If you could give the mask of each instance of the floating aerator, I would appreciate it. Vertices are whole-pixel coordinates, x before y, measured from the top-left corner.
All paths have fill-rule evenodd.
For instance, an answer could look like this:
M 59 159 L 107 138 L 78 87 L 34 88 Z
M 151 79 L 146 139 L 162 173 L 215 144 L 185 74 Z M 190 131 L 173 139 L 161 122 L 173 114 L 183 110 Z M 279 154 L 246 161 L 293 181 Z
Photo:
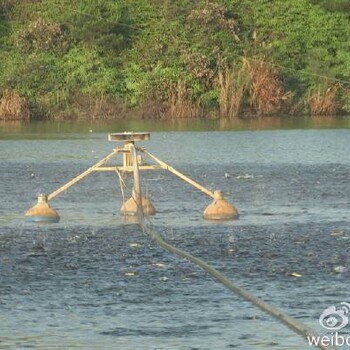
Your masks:
M 121 209 L 120 209 L 123 214 L 130 216 L 134 216 L 138 214 L 138 209 L 136 199 L 135 201 L 136 195 L 135 197 L 134 192 L 133 190 L 133 195 L 122 205 Z M 141 200 L 142 204 L 142 208 L 144 215 L 148 216 L 151 215 L 155 215 L 156 211 L 153 205 L 148 197 L 142 197 Z
M 48 223 L 58 222 L 60 218 L 56 211 L 49 206 L 48 202 L 92 173 L 97 172 L 113 172 L 118 175 L 121 187 L 126 187 L 125 180 L 128 176 L 133 175 L 133 189 L 132 196 L 122 205 L 121 210 L 122 214 L 129 216 L 147 215 L 154 215 L 156 211 L 149 198 L 142 196 L 140 182 L 140 171 L 152 171 L 163 170 L 171 173 L 215 200 L 208 206 L 203 213 L 203 217 L 208 220 L 228 220 L 237 219 L 239 215 L 237 209 L 228 202 L 223 196 L 222 191 L 217 191 L 213 192 L 188 177 L 161 160 L 149 152 L 143 147 L 136 147 L 134 142 L 141 141 L 146 141 L 150 139 L 150 133 L 146 132 L 125 132 L 123 133 L 114 133 L 108 135 L 108 140 L 114 142 L 120 142 L 124 143 L 123 147 L 119 147 L 112 150 L 112 152 L 82 173 L 48 195 L 39 195 L 37 204 L 26 212 L 25 219 L 27 222 Z M 117 164 L 112 161 L 118 154 L 122 156 L 122 164 Z M 151 161 L 151 163 L 144 162 L 143 155 L 147 161 Z
M 60 218 L 58 214 L 54 209 L 49 206 L 47 196 L 43 194 L 42 194 L 38 196 L 38 201 L 36 205 L 28 210 L 25 215 L 25 222 L 46 223 L 54 223 L 59 222 Z
M 239 216 L 237 209 L 226 200 L 223 196 L 222 191 L 214 191 L 214 200 L 205 210 L 203 214 L 204 219 L 211 220 L 228 220 L 237 219 Z

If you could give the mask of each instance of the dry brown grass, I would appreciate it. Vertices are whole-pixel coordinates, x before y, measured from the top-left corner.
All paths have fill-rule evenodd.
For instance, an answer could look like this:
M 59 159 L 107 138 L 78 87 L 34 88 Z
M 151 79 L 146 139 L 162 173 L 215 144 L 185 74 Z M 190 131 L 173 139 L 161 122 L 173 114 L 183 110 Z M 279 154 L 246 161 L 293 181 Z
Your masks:
M 336 115 L 338 112 L 340 107 L 339 92 L 341 87 L 339 83 L 333 85 L 325 90 L 319 87 L 315 93 L 309 95 L 306 101 L 310 109 L 311 116 L 332 115 Z
M 243 63 L 250 80 L 249 98 L 251 107 L 257 115 L 273 115 L 280 111 L 284 103 L 288 101 L 293 95 L 289 92 L 285 92 L 282 84 L 278 77 L 276 67 L 263 60 L 259 61 L 250 61 L 244 58 Z
M 0 120 L 29 120 L 31 116 L 29 105 L 26 99 L 22 97 L 16 92 L 12 90 L 8 89 L 4 91 L 4 92 L 0 100 Z
M 170 89 L 167 102 L 168 112 L 167 114 L 172 118 L 198 118 L 203 115 L 203 111 L 199 104 L 199 103 L 194 102 L 190 96 L 189 90 L 186 85 L 183 81 L 178 81 L 177 85 L 174 88 Z
M 219 69 L 217 81 L 219 92 L 219 113 L 221 117 L 235 118 L 239 116 L 239 114 L 241 107 L 244 93 L 246 88 L 246 84 L 245 73 L 243 68 L 230 69 L 226 66 Z

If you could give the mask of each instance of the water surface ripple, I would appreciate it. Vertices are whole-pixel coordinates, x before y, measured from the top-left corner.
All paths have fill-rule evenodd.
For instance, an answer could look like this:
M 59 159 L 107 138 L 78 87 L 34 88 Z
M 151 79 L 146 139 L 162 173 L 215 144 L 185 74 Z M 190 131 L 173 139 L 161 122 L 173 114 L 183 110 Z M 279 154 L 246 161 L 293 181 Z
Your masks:
M 164 251 L 148 239 L 135 224 L 126 224 L 118 212 L 122 199 L 115 174 L 103 173 L 94 174 L 51 202 L 61 215 L 61 223 L 45 226 L 24 224 L 23 213 L 34 204 L 37 193 L 48 193 L 78 174 L 109 152 L 112 146 L 105 141 L 106 134 L 93 134 L 84 138 L 63 140 L 0 141 L 0 175 L 0 348 L 9 349 L 230 349 L 309 349 L 308 345 L 283 325 L 228 291 L 195 266 Z M 158 212 L 151 222 L 157 230 L 168 242 L 206 260 L 234 282 L 323 334 L 318 318 L 326 307 L 348 301 L 349 277 L 349 213 L 350 191 L 348 176 L 350 171 L 349 130 L 295 130 L 291 131 L 185 133 L 154 133 L 146 148 L 211 189 L 222 189 L 241 212 L 240 221 L 217 224 L 204 221 L 200 214 L 211 200 L 167 173 L 143 173 L 144 190 L 149 193 Z

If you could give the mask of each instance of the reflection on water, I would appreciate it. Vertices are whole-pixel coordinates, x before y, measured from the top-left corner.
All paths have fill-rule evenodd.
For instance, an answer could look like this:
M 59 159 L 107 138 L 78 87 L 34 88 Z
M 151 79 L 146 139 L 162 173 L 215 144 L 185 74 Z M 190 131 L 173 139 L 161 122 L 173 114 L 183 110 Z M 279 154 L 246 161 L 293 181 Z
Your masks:
M 111 144 L 107 142 L 106 133 L 95 134 L 96 130 L 121 131 L 125 129 L 144 130 L 148 123 L 130 125 L 88 125 L 65 123 L 13 124 L 14 132 L 2 125 L 2 138 L 10 138 L 0 142 L 0 348 L 13 349 L 154 349 L 186 350 L 199 349 L 278 350 L 307 349 L 308 345 L 284 326 L 217 284 L 202 271 L 185 260 L 174 257 L 158 247 L 135 225 L 125 222 L 118 212 L 122 199 L 115 174 L 99 173 L 92 175 L 53 200 L 51 204 L 60 214 L 61 222 L 49 226 L 24 224 L 23 212 L 34 204 L 37 193 L 49 193 L 77 175 L 110 152 Z M 150 151 L 210 189 L 221 189 L 241 213 L 239 221 L 216 224 L 204 221 L 201 216 L 204 208 L 212 200 L 170 175 L 150 172 L 141 175 L 143 188 L 148 191 L 157 210 L 152 222 L 167 241 L 204 259 L 221 271 L 234 282 L 320 332 L 324 332 L 318 322 L 318 316 L 328 307 L 347 300 L 350 273 L 349 186 L 350 160 L 348 148 L 350 131 L 348 127 L 332 124 L 332 130 L 269 130 L 258 132 L 247 131 L 235 132 L 224 131 L 207 132 L 201 121 L 194 121 L 201 132 L 156 132 L 146 146 Z M 152 122 L 146 130 L 166 127 Z
M 56 138 L 65 138 L 65 134 L 79 134 L 82 136 L 89 133 L 102 132 L 145 131 L 210 131 L 214 130 L 221 131 L 250 130 L 287 129 L 303 129 L 318 128 L 322 129 L 337 128 L 350 128 L 350 116 L 345 117 L 311 117 L 277 118 L 237 119 L 222 119 L 212 120 L 192 119 L 146 120 L 127 120 L 105 121 L 72 121 L 40 122 L 0 121 L 0 139 L 15 139 Z

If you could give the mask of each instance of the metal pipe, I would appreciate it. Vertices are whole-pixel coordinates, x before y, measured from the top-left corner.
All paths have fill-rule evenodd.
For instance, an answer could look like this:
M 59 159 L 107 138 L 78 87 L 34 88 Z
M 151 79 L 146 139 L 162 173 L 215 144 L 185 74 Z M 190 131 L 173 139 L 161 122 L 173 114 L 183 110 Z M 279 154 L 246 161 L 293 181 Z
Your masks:
M 137 160 L 137 156 L 136 149 L 134 145 L 135 144 L 130 143 L 128 146 L 132 155 L 133 175 L 134 178 L 133 191 L 132 195 L 136 203 L 137 207 L 137 215 L 139 219 L 140 220 L 144 220 L 144 216 L 142 204 L 141 185 L 140 180 L 139 169 Z
M 140 148 L 142 149 L 138 149 L 141 151 L 160 165 L 163 169 L 167 170 L 175 175 L 184 181 L 213 198 L 215 198 L 214 192 L 211 191 L 206 188 L 188 177 L 161 160 L 150 153 L 144 149 Z
M 90 173 L 94 171 L 100 166 L 104 164 L 114 156 L 121 150 L 118 149 L 114 149 L 111 153 L 98 162 L 94 165 L 76 177 L 47 196 L 48 201 L 59 195 L 61 193 L 90 174 Z
M 100 172 L 107 171 L 114 171 L 133 172 L 134 170 L 135 169 L 131 166 L 126 167 L 122 166 L 112 166 L 108 167 L 106 166 L 102 166 L 104 167 L 99 167 L 94 170 L 95 171 L 102 171 Z M 140 165 L 142 166 L 138 166 L 139 170 L 159 170 L 164 169 L 160 166 L 156 165 Z

